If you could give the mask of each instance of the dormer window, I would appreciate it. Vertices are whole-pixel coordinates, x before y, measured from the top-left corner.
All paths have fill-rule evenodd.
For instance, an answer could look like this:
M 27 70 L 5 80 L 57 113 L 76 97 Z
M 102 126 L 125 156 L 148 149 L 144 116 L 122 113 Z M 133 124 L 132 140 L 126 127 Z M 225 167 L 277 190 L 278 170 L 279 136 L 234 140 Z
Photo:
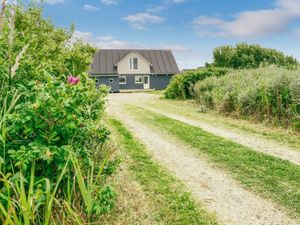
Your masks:
M 130 70 L 138 70 L 138 58 L 134 57 L 130 58 Z

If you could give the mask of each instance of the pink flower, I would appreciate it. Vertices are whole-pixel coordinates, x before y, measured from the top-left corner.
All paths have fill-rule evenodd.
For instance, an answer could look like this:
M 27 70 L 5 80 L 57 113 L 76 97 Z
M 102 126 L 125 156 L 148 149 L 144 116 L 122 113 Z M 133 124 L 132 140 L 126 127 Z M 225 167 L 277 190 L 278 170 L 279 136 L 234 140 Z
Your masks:
M 72 85 L 76 85 L 80 80 L 80 78 L 75 77 L 71 75 L 70 76 L 69 75 L 67 79 L 69 84 Z

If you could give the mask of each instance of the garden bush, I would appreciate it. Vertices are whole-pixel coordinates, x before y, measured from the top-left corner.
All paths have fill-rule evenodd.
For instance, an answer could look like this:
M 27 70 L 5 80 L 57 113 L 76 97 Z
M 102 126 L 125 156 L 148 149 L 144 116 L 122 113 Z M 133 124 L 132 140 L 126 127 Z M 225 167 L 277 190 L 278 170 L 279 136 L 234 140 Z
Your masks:
M 34 3 L 24 6 L 20 5 L 6 5 L 5 0 L 0 9 L 0 181 L 0 224 L 82 224 L 98 220 L 100 215 L 107 212 L 113 207 L 115 194 L 106 182 L 106 178 L 115 169 L 117 160 L 111 159 L 113 150 L 106 146 L 109 132 L 103 125 L 102 120 L 105 104 L 106 88 L 96 88 L 94 83 L 87 73 L 95 50 L 93 46 L 76 41 L 71 41 L 72 31 L 55 28 L 49 20 L 44 19 L 40 6 Z
M 295 68 L 299 67 L 299 63 L 296 59 L 291 56 L 287 56 L 283 53 L 275 49 L 268 48 L 264 48 L 257 44 L 252 44 L 254 45 L 243 43 L 239 43 L 235 47 L 231 46 L 222 46 L 215 49 L 213 53 L 213 62 L 212 66 L 219 67 L 223 67 L 237 69 L 256 68 L 263 67 L 271 65 L 276 65 L 279 67 L 291 68 Z
M 265 121 L 286 126 L 294 125 L 299 127 L 300 115 L 300 70 L 290 70 L 274 67 L 234 71 L 220 78 L 214 77 L 208 78 L 202 81 L 197 82 L 194 88 L 195 95 L 200 104 L 224 114 L 233 115 L 237 117 L 249 118 L 261 121 Z
M 173 76 L 170 83 L 164 92 L 164 94 L 165 98 L 172 99 L 189 99 L 193 97 L 193 86 L 196 82 L 204 79 L 207 77 L 215 76 L 217 77 L 225 75 L 229 70 L 230 69 L 220 68 L 202 68 L 204 69 L 192 70 L 194 71 L 189 71 Z

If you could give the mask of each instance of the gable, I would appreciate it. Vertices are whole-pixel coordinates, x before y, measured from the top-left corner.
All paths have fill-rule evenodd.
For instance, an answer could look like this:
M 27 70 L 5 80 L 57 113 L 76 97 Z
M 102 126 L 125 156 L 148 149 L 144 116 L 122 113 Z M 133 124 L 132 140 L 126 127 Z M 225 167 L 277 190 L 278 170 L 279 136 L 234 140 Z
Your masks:
M 118 62 L 115 66 L 118 66 L 123 60 L 127 60 L 126 59 L 135 57 L 142 60 L 146 63 L 148 63 L 151 67 L 152 65 L 152 64 L 140 54 L 139 53 L 137 50 L 132 50 L 132 51 Z
M 95 54 L 90 74 L 99 75 L 118 74 L 116 65 L 126 56 L 133 51 L 137 52 L 139 54 L 147 61 L 152 65 L 150 68 L 150 73 L 155 74 L 175 74 L 180 73 L 176 62 L 171 50 L 141 50 L 119 49 L 104 49 L 99 51 Z
M 118 74 L 149 74 L 151 73 L 150 66 L 151 68 L 151 63 L 145 59 L 145 58 L 135 51 L 132 51 L 122 59 L 116 64 Z M 137 58 L 138 69 L 136 70 L 131 69 L 130 66 L 130 60 L 134 58 Z

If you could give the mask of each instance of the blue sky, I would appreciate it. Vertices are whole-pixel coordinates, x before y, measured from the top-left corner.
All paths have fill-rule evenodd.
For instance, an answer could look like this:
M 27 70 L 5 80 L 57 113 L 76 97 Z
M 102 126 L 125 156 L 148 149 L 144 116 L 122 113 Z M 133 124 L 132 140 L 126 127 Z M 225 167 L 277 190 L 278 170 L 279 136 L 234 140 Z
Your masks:
M 100 48 L 113 48 L 172 49 L 180 69 L 202 66 L 206 62 L 211 62 L 213 49 L 221 45 L 233 45 L 240 42 L 257 43 L 267 47 L 275 48 L 300 59 L 300 0 L 254 0 L 250 1 L 236 0 L 149 0 L 145 1 L 139 0 L 45 0 L 44 12 L 46 17 L 50 17 L 57 26 L 69 28 L 71 23 L 75 24 L 76 29 L 74 37 L 94 44 Z

